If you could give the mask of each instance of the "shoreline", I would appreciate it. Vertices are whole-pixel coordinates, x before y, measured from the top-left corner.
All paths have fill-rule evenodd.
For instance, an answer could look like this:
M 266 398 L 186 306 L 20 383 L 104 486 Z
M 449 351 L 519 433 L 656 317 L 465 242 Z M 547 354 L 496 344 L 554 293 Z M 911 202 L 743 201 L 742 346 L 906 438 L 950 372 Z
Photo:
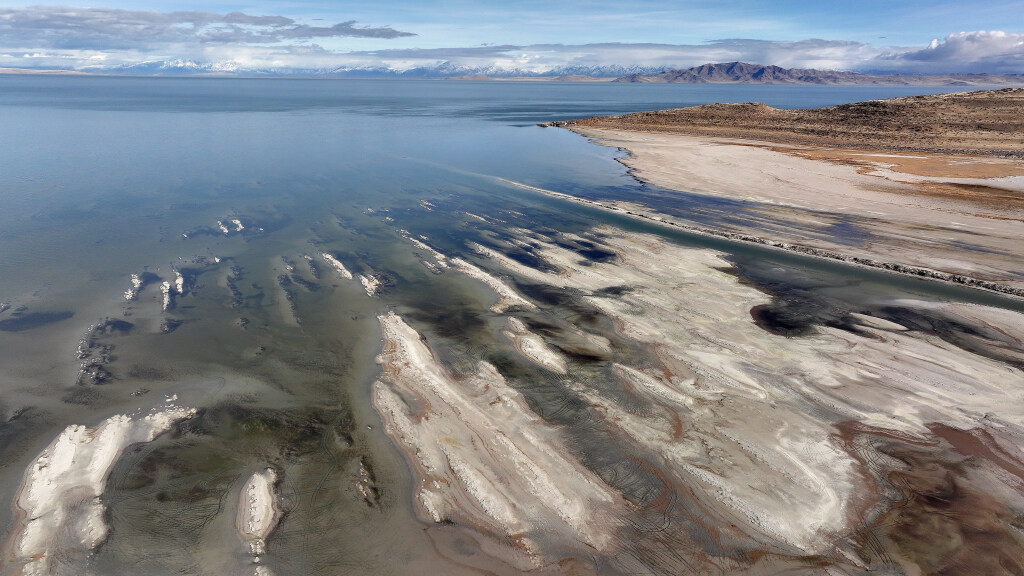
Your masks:
M 816 109 L 778 109 L 756 103 L 718 104 L 544 123 L 539 126 L 563 127 L 599 145 L 615 148 L 626 155 L 615 158 L 637 182 L 692 196 L 737 203 L 735 209 L 705 205 L 684 213 L 674 210 L 672 200 L 648 200 L 620 197 L 602 202 L 563 197 L 634 218 L 708 236 L 719 237 L 1024 299 L 1024 262 L 1019 259 L 1019 246 L 1024 237 L 1024 161 L 1019 144 L 1024 141 L 1024 125 L 1017 112 L 1024 101 L 1024 88 L 872 100 Z
M 716 228 L 696 226 L 671 220 L 669 216 L 652 211 L 648 212 L 639 212 L 600 202 L 540 188 L 502 178 L 496 178 L 500 181 L 512 186 L 633 218 L 645 222 L 681 230 L 700 235 L 725 239 L 763 246 L 767 248 L 874 269 L 911 277 L 932 280 L 949 284 L 977 289 L 1024 301 L 1024 289 L 963 275 L 954 274 L 932 269 L 891 262 L 884 262 L 837 252 L 789 243 L 749 234 L 742 234 Z

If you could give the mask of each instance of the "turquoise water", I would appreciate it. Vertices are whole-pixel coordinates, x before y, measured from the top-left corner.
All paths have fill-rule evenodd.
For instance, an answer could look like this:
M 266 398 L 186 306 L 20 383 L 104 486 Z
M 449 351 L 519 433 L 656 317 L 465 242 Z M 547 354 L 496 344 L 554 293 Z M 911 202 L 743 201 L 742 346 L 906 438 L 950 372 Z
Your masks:
M 1020 303 L 989 295 L 651 227 L 503 184 L 499 178 L 592 198 L 664 199 L 659 191 L 640 187 L 614 159 L 617 153 L 566 131 L 540 128 L 536 122 L 723 101 L 759 101 L 779 107 L 808 107 L 927 92 L 924 88 L 706 86 L 414 81 L 0 77 L 0 304 L 0 480 L 0 501 L 11 502 L 27 465 L 66 425 L 94 425 L 110 415 L 159 405 L 170 394 L 202 413 L 170 434 L 127 454 L 113 469 L 104 497 L 113 533 L 89 564 L 96 574 L 228 573 L 237 552 L 222 512 L 245 474 L 268 464 L 286 472 L 283 489 L 290 512 L 271 546 L 272 566 L 281 574 L 415 573 L 439 560 L 410 507 L 410 474 L 367 402 L 380 344 L 376 314 L 397 309 L 459 369 L 484 356 L 496 362 L 510 354 L 487 322 L 490 293 L 466 279 L 431 274 L 415 257 L 398 231 L 427 236 L 435 247 L 453 256 L 470 254 L 465 242 L 509 237 L 515 225 L 577 232 L 604 223 L 663 235 L 677 242 L 727 252 L 744 278 L 785 298 L 797 293 L 807 312 L 793 322 L 828 322 L 844 310 L 864 310 L 902 296 L 941 300 L 967 300 L 1020 309 Z M 505 367 L 539 413 L 568 426 L 564 392 L 528 366 Z M 673 207 L 705 225 L 719 224 L 747 209 L 743 204 L 681 194 Z M 376 274 L 386 286 L 379 297 L 367 298 L 358 284 L 337 279 L 323 263 L 311 269 L 305 260 L 327 250 L 356 273 Z M 144 285 L 137 301 L 124 300 L 133 273 L 173 281 L 173 269 L 184 273 L 189 291 L 163 314 L 157 282 Z M 378 499 L 369 504 L 351 495 L 359 463 L 372 467 Z M 84 337 L 107 376 L 83 382 L 77 352 Z M 93 328 L 105 318 L 118 318 L 131 326 L 97 333 Z M 610 469 L 627 459 L 607 448 Z M 602 452 L 580 435 L 580 451 Z M 9 526 L 14 515 L 4 506 L 0 526 Z M 645 477 L 632 489 L 643 494 Z

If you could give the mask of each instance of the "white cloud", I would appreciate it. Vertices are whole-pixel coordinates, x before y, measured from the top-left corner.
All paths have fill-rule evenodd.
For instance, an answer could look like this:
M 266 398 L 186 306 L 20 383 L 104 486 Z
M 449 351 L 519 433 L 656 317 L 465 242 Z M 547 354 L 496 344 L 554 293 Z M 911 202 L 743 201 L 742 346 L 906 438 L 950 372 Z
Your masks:
M 975 31 L 951 34 L 944 39 L 934 39 L 925 48 L 913 48 L 891 49 L 864 63 L 864 67 L 882 71 L 896 71 L 912 73 L 975 72 L 1006 73 L 1024 73 L 1024 35 L 999 31 Z
M 442 65 L 451 70 L 514 71 L 539 74 L 573 68 L 579 71 L 604 67 L 659 69 L 685 68 L 706 63 L 740 61 L 793 68 L 920 73 L 978 72 L 1024 73 L 1024 34 L 994 31 L 963 32 L 920 46 L 881 48 L 861 42 L 813 39 L 780 42 L 754 39 L 724 39 L 698 44 L 602 43 L 572 45 L 542 44 L 337 51 L 337 38 L 394 38 L 413 35 L 387 27 L 361 27 L 352 21 L 314 26 L 282 16 L 235 13 L 138 11 L 103 8 L 32 7 L 28 8 L 0 8 L 0 67 L 102 69 L 153 61 L 189 61 L 211 69 L 330 70 L 342 68 L 388 68 L 397 72 Z M 326 48 L 311 42 L 324 42 Z
M 379 38 L 386 39 L 415 35 L 386 27 L 365 27 L 349 21 L 327 26 L 311 26 L 277 15 L 257 16 L 236 12 L 223 14 L 201 11 L 166 12 L 101 8 L 80 8 L 49 6 L 38 6 L 25 8 L 0 8 L 0 48 L 123 50 L 157 50 L 172 47 L 180 51 L 206 44 L 271 44 L 294 40 L 333 37 Z
M 518 69 L 538 73 L 569 67 L 612 67 L 684 68 L 712 62 L 745 61 L 755 63 L 769 63 L 790 67 L 810 67 L 826 69 L 847 69 L 852 65 L 877 54 L 877 50 L 861 43 L 818 40 L 807 40 L 796 42 L 775 42 L 756 40 L 723 40 L 700 45 L 630 44 L 609 43 L 578 45 L 542 44 L 523 46 L 513 45 L 423 49 L 391 49 L 368 52 L 353 52 L 333 55 L 338 66 L 357 66 L 378 63 L 400 71 L 445 62 L 455 66 L 474 68 Z

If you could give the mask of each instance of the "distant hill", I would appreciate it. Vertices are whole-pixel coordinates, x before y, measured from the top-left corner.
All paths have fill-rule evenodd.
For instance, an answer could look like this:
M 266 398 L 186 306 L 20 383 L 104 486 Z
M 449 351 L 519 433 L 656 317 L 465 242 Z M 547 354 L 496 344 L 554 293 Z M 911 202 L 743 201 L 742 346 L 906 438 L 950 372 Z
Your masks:
M 416 78 L 473 80 L 508 79 L 534 79 L 572 81 L 587 81 L 593 78 L 600 78 L 608 81 L 625 75 L 652 74 L 659 72 L 664 68 L 633 66 L 561 66 L 542 72 L 498 66 L 470 67 L 446 61 L 409 69 L 396 69 L 389 66 L 366 66 L 326 68 L 254 67 L 231 61 L 212 62 L 174 59 L 148 61 L 111 67 L 98 66 L 87 70 L 99 74 L 161 76 L 181 76 L 198 75 L 275 77 L 294 76 L 333 78 Z
M 413 68 L 396 68 L 386 65 L 373 65 L 313 68 L 255 66 L 230 60 L 212 61 L 171 59 L 146 61 L 119 65 L 99 64 L 75 70 L 56 70 L 0 68 L 0 74 L 59 74 L 82 73 L 105 75 L 162 76 L 310 77 L 317 78 L 409 78 L 471 80 L 496 80 L 586 82 L 608 82 L 719 84 L 870 85 L 943 86 L 1024 86 L 1024 74 L 953 74 L 931 75 L 869 74 L 832 70 L 794 69 L 740 62 L 709 64 L 686 69 L 665 70 L 661 67 L 633 65 L 560 66 L 542 71 L 496 65 L 479 67 L 444 61 Z
M 704 65 L 682 70 L 671 70 L 654 74 L 634 74 L 617 78 L 614 82 L 659 83 L 722 84 L 773 84 L 836 85 L 925 85 L 948 86 L 971 86 L 1024 85 L 1024 75 L 971 74 L 917 75 L 894 74 L 890 75 L 864 74 L 851 72 L 808 69 L 792 69 L 739 62 L 704 64 Z
M 666 110 L 581 119 L 552 125 L 567 126 L 577 130 L 589 128 L 667 133 L 695 136 L 730 138 L 786 144 L 882 150 L 908 150 L 947 154 L 978 154 L 1021 158 L 1024 154 L 1021 141 L 1024 136 L 1024 87 L 871 100 L 817 109 L 778 109 L 759 103 L 720 103 Z

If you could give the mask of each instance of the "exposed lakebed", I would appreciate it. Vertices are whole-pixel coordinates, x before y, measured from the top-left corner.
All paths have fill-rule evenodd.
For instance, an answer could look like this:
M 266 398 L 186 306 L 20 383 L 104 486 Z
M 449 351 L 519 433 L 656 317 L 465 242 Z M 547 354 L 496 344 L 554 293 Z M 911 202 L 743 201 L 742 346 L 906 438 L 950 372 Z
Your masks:
M 214 80 L 2 78 L 0 103 L 11 111 L 0 160 L 4 189 L 0 261 L 0 492 L 4 574 L 32 568 L 62 574 L 386 574 L 779 572 L 825 567 L 849 573 L 909 566 L 962 568 L 982 546 L 995 565 L 1013 567 L 1020 550 L 1013 535 L 1020 513 L 1023 326 L 1014 301 L 970 291 L 664 231 L 504 184 L 499 177 L 547 189 L 634 201 L 663 194 L 637 185 L 614 160 L 615 153 L 567 132 L 517 125 L 563 117 L 664 107 L 680 98 L 718 98 L 719 93 L 658 87 L 644 93 L 606 86 Z M 828 104 L 898 91 L 760 91 L 735 98 Z M 705 225 L 739 212 L 705 205 Z

